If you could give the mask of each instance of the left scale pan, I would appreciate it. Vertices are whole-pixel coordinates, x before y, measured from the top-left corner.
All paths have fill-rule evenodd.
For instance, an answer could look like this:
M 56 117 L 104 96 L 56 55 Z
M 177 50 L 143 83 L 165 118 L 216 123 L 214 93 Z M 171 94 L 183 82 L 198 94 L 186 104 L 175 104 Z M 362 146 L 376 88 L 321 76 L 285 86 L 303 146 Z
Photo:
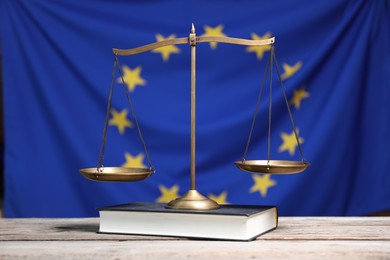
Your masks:
M 110 182 L 130 182 L 139 181 L 147 178 L 152 175 L 155 171 L 154 169 L 144 168 L 137 168 L 115 167 L 107 167 L 99 169 L 98 171 L 96 167 L 94 168 L 88 168 L 80 169 L 80 172 L 86 179 L 95 181 Z
M 79 170 L 83 177 L 89 180 L 101 182 L 131 182 L 140 181 L 145 179 L 152 175 L 155 171 L 151 163 L 144 139 L 143 138 L 141 131 L 130 97 L 129 91 L 125 83 L 117 55 L 115 53 L 114 62 L 110 90 L 104 126 L 97 167 L 91 168 L 84 168 Z M 109 115 L 111 110 L 111 106 L 114 86 L 116 68 L 118 68 L 122 84 L 124 88 L 126 95 L 139 136 L 144 148 L 144 151 L 150 167 L 148 168 L 118 167 L 104 167 L 104 156 L 106 144 L 107 130 L 109 122 Z

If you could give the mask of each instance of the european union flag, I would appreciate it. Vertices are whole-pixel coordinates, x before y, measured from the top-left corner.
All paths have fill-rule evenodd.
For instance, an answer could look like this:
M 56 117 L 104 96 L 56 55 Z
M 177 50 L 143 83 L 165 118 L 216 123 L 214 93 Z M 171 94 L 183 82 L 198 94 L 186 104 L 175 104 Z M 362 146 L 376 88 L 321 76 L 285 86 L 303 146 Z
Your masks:
M 190 25 L 195 22 L 197 36 L 225 36 L 257 40 L 276 37 L 275 49 L 287 98 L 303 151 L 311 166 L 303 173 L 292 175 L 265 175 L 242 172 L 232 164 L 243 157 L 269 52 L 269 46 L 243 46 L 218 43 L 198 43 L 197 48 L 197 136 L 196 156 L 197 190 L 220 203 L 276 205 L 281 215 L 365 215 L 390 209 L 390 158 L 388 136 L 390 132 L 390 1 L 311 1 L 307 0 L 281 1 L 87 1 L 4 0 L 0 2 L 5 142 L 5 217 L 76 217 L 97 216 L 96 207 L 138 201 L 168 202 L 189 190 L 190 156 L 190 47 L 186 45 L 171 45 L 133 56 L 120 57 L 120 66 L 148 152 L 157 172 L 144 181 L 127 183 L 105 183 L 88 181 L 79 174 L 79 168 L 96 167 L 107 105 L 113 60 L 112 48 L 128 49 L 163 40 L 188 37 Z M 148 160 L 123 88 L 119 74 L 115 72 L 112 105 L 109 112 L 105 158 L 105 166 L 149 167 Z M 301 160 L 281 88 L 276 84 L 273 89 L 272 116 L 270 155 L 272 159 Z M 270 93 L 266 91 L 259 108 L 247 159 L 267 159 L 268 97 Z M 277 76 L 274 72 L 272 81 L 277 82 Z

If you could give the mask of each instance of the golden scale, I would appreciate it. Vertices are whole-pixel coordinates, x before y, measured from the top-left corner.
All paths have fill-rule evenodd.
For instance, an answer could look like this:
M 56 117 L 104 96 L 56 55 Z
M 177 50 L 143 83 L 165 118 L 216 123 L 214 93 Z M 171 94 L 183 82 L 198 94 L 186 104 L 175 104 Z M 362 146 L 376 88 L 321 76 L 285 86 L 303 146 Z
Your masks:
M 114 182 L 128 182 L 139 181 L 147 178 L 153 174 L 155 170 L 151 163 L 146 147 L 134 110 L 129 93 L 124 81 L 122 71 L 119 62 L 118 56 L 134 55 L 166 46 L 170 45 L 187 44 L 191 45 L 191 148 L 190 173 L 191 183 L 189 191 L 184 195 L 168 203 L 165 208 L 185 210 L 210 210 L 219 208 L 218 203 L 204 196 L 196 190 L 195 184 L 196 150 L 196 48 L 197 43 L 213 42 L 252 46 L 261 46 L 270 45 L 270 51 L 253 119 L 243 159 L 234 163 L 239 169 L 248 172 L 258 174 L 292 174 L 304 171 L 310 165 L 304 158 L 301 147 L 288 102 L 274 51 L 275 37 L 263 40 L 254 40 L 226 37 L 216 37 L 196 36 L 193 24 L 188 38 L 180 38 L 165 40 L 127 50 L 113 49 L 114 56 L 114 64 L 112 74 L 112 78 L 102 139 L 97 167 L 81 169 L 80 172 L 86 178 L 93 181 Z M 131 111 L 133 117 L 150 167 L 146 168 L 104 167 L 103 165 L 107 131 L 114 83 L 114 75 L 117 66 Z M 275 63 L 279 81 L 281 86 L 292 126 L 302 159 L 302 161 L 276 160 L 270 160 L 270 141 L 272 106 L 272 71 L 273 63 Z M 253 130 L 255 123 L 268 71 L 270 75 L 270 94 L 268 110 L 268 158 L 265 160 L 246 160 L 246 156 L 250 143 Z

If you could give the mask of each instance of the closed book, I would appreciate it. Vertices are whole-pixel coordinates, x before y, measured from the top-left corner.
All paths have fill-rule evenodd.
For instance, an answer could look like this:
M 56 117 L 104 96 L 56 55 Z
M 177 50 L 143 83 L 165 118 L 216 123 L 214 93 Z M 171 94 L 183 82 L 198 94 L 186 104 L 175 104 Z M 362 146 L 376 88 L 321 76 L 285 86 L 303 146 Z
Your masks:
M 132 203 L 98 208 L 100 216 L 100 225 L 99 232 L 104 233 L 169 236 L 210 239 L 251 241 L 257 237 L 276 228 L 278 223 L 278 215 L 276 206 L 223 205 L 218 209 L 204 211 L 194 210 L 185 210 L 169 209 L 165 208 L 166 204 L 162 203 L 142 203 Z

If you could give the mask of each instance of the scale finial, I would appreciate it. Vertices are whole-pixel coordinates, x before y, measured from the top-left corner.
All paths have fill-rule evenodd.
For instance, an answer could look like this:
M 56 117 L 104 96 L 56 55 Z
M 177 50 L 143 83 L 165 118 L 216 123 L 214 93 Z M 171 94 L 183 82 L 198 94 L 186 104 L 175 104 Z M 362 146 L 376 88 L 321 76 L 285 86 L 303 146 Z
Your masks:
M 194 23 L 192 23 L 191 30 L 190 32 L 193 34 L 195 33 L 195 30 Z

